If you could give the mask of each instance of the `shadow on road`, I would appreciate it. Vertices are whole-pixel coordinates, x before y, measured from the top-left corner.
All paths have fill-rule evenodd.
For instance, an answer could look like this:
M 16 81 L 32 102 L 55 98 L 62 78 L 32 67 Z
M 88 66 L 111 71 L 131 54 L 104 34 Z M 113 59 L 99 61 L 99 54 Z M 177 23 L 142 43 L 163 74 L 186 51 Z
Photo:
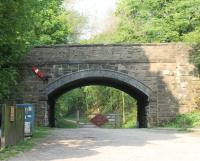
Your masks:
M 18 156 L 17 158 L 11 159 L 16 161 L 20 160 L 21 161 L 28 159 L 29 161 L 36 160 L 69 160 L 85 160 L 90 161 L 90 159 L 100 158 L 104 156 L 104 159 L 115 156 L 119 156 L 123 155 L 126 157 L 136 152 L 142 153 L 142 150 L 147 149 L 151 150 L 155 149 L 159 150 L 162 144 L 171 143 L 173 144 L 178 143 L 179 138 L 183 135 L 187 135 L 174 130 L 167 130 L 145 129 L 86 129 L 55 129 L 52 134 L 42 143 L 38 145 L 30 151 Z

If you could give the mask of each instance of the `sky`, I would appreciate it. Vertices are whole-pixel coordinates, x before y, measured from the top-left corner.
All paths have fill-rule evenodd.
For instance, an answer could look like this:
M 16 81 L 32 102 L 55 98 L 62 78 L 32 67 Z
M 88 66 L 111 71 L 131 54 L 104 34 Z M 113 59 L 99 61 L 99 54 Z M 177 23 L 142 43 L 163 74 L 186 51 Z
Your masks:
M 66 5 L 65 7 L 68 9 L 72 9 L 76 11 L 81 15 L 85 16 L 87 19 L 87 23 L 86 27 L 82 30 L 81 38 L 79 39 L 88 39 L 92 36 L 96 34 L 101 33 L 105 29 L 107 25 L 106 23 L 108 22 L 107 20 L 110 15 L 114 12 L 116 8 L 116 4 L 118 0 L 71 0 L 70 4 Z

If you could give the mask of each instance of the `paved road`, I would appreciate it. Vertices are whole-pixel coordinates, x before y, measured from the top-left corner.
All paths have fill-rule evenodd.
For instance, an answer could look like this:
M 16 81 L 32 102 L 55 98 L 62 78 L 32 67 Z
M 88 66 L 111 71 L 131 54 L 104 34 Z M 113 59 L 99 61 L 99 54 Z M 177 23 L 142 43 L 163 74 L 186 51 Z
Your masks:
M 20 154 L 16 157 L 9 160 L 11 161 L 80 161 L 200 161 L 200 133 L 182 133 L 174 131 L 165 130 L 143 129 L 99 129 L 55 129 L 52 134 L 43 142 L 34 147 L 31 151 Z

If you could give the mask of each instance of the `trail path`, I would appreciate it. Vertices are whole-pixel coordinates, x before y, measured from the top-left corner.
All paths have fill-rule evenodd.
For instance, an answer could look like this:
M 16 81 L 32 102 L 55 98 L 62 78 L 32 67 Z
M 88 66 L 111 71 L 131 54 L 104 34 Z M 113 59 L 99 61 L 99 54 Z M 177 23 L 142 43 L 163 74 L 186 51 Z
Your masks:
M 200 133 L 182 133 L 177 131 L 171 130 L 143 129 L 111 129 L 89 128 L 83 128 L 79 129 L 54 129 L 51 135 L 28 152 L 22 153 L 15 157 L 10 159 L 9 161 L 78 161 L 200 161 L 200 157 L 199 153 L 200 147 Z

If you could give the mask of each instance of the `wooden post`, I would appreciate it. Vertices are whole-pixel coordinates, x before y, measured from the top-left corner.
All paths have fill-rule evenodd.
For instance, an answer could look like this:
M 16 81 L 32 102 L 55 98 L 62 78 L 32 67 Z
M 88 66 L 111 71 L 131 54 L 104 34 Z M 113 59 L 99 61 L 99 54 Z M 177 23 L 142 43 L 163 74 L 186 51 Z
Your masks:
M 122 115 L 123 119 L 122 117 L 123 121 L 123 125 L 125 122 L 125 105 L 124 92 L 122 92 Z
M 3 148 L 5 148 L 5 135 L 4 131 L 5 125 L 5 111 L 6 105 L 0 105 L 1 107 L 0 106 L 1 110 L 1 137 L 0 135 L 1 139 L 0 137 L 1 141 L 1 144 L 0 149 Z
M 121 127 L 120 122 L 121 121 L 119 112 L 117 111 L 115 114 L 115 128 L 120 128 Z
M 78 109 L 77 112 L 77 122 L 76 120 L 77 124 L 77 127 L 79 127 L 80 117 L 80 113 Z

